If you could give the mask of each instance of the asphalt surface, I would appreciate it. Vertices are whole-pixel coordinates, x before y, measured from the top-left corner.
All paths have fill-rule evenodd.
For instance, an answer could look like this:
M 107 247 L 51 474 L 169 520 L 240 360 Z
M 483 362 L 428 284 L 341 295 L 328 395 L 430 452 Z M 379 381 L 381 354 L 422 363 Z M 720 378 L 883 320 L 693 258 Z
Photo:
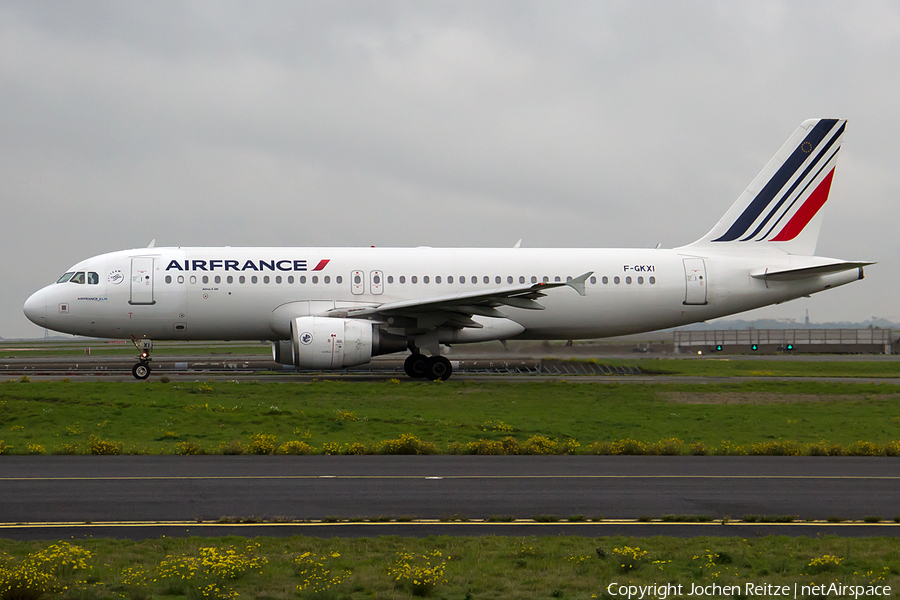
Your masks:
M 63 536 L 157 537 L 161 535 L 319 535 L 323 536 L 404 535 L 521 535 L 574 533 L 581 535 L 815 535 L 822 534 L 899 536 L 900 528 L 892 519 L 900 514 L 900 461 L 891 458 L 562 456 L 508 457 L 436 456 L 164 457 L 6 456 L 0 462 L 0 536 L 23 539 L 58 539 Z M 702 515 L 715 520 L 709 523 L 638 522 L 643 517 L 661 518 L 667 515 Z M 803 522 L 789 524 L 761 523 L 736 524 L 745 515 L 792 516 Z M 860 520 L 876 515 L 890 520 L 879 524 L 826 523 L 826 519 Z M 567 522 L 581 514 L 587 522 Z

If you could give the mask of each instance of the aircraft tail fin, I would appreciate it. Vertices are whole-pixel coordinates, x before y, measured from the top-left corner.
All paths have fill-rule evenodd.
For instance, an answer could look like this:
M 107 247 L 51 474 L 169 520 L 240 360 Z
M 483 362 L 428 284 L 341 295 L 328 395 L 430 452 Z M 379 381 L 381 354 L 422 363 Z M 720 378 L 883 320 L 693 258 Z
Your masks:
M 814 255 L 822 218 L 821 209 L 828 198 L 837 156 L 847 120 L 837 119 L 812 119 L 803 122 L 710 232 L 689 246 L 725 249 L 729 247 L 770 247 L 780 249 L 790 254 Z

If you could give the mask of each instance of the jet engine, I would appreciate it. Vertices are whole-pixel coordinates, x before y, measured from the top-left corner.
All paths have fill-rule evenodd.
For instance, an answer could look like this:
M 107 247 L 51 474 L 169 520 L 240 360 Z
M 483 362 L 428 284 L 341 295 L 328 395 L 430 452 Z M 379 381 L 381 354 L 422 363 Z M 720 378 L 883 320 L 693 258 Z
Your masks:
M 302 369 L 338 369 L 368 363 L 374 355 L 385 354 L 404 350 L 408 347 L 405 338 L 384 333 L 372 322 L 363 320 L 323 317 L 298 317 L 291 320 L 291 339 L 273 342 L 273 359 L 280 364 L 292 364 Z

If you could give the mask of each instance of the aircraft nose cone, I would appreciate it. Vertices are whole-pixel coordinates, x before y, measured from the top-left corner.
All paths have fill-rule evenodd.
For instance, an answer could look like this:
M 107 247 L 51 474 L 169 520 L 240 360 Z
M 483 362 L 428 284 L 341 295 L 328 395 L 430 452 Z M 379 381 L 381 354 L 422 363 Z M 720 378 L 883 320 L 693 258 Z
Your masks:
M 42 290 L 31 295 L 26 301 L 23 308 L 24 313 L 27 318 L 34 323 L 42 327 L 46 326 L 46 297 Z

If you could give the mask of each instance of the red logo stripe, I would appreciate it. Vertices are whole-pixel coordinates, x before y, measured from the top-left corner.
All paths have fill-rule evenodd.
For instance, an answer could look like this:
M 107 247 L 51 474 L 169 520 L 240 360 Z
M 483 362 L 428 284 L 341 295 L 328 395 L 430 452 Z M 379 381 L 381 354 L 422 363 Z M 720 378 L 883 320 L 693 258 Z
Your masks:
M 810 195 L 785 226 L 771 241 L 789 241 L 797 237 L 825 203 L 828 197 L 834 172 L 834 168 Z
M 320 262 L 316 265 L 317 266 L 311 270 L 315 271 L 320 271 L 325 268 L 325 267 L 330 261 L 330 259 L 323 259 L 319 261 Z

